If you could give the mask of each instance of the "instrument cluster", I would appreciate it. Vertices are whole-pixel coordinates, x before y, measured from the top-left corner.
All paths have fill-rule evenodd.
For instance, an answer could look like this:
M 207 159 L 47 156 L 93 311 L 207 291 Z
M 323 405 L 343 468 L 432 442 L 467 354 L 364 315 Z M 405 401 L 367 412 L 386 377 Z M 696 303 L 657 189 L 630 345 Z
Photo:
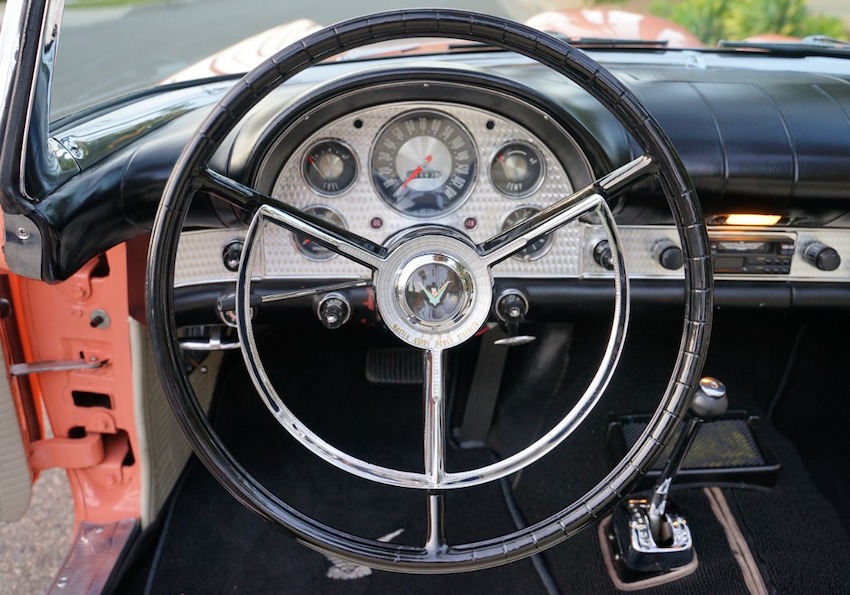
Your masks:
M 383 245 L 404 230 L 420 225 L 443 225 L 460 231 L 478 243 L 517 223 L 573 192 L 575 186 L 549 146 L 526 128 L 501 115 L 484 109 L 446 102 L 403 102 L 363 108 L 339 117 L 316 130 L 288 155 L 273 183 L 272 196 Z M 355 274 L 359 267 L 300 236 L 281 231 L 289 240 L 276 239 L 272 255 L 287 264 L 286 276 L 301 277 Z M 557 241 L 563 229 L 534 243 L 502 265 L 505 274 L 541 274 L 539 263 Z M 565 132 L 564 142 L 575 143 Z M 285 258 L 291 249 L 295 258 Z

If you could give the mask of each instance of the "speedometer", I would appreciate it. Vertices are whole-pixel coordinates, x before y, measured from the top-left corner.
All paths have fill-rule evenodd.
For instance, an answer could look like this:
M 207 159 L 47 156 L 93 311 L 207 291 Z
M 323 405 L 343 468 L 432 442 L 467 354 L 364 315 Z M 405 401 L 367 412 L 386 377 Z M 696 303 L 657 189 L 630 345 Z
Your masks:
M 398 212 L 418 218 L 425 218 L 437 216 L 460 206 L 472 189 L 476 178 L 477 152 L 472 137 L 460 122 L 441 112 L 424 110 L 405 113 L 393 119 L 380 131 L 373 146 L 370 163 L 374 187 L 383 201 Z

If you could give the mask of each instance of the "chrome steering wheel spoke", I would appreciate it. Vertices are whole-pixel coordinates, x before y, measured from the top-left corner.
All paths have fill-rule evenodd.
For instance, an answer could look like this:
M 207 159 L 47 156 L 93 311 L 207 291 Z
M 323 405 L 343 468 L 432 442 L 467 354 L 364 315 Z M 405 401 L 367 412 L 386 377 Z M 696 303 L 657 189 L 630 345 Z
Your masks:
M 438 487 L 442 484 L 445 472 L 446 422 L 445 388 L 446 384 L 444 372 L 445 360 L 445 350 L 424 350 L 423 355 L 424 385 L 424 453 L 425 473 L 432 485 Z
M 237 208 L 253 214 L 252 227 L 258 224 L 258 220 L 269 221 L 292 232 L 305 235 L 318 244 L 346 258 L 374 270 L 387 258 L 387 249 L 365 238 L 313 215 L 304 212 L 280 200 L 272 198 L 230 178 L 207 168 L 194 178 L 196 189 L 207 191 L 221 198 Z
M 650 156 L 642 155 L 581 189 L 506 230 L 479 244 L 476 248 L 488 266 L 493 266 L 519 252 L 537 239 L 554 231 L 568 223 L 597 210 L 602 202 L 607 202 L 612 195 L 638 180 L 655 172 L 657 168 Z
M 257 216 L 295 233 L 299 233 L 308 237 L 319 245 L 355 262 L 374 270 L 378 269 L 383 263 L 387 256 L 387 249 L 369 240 L 322 219 L 308 214 L 284 203 L 275 206 L 264 204 L 258 208 Z

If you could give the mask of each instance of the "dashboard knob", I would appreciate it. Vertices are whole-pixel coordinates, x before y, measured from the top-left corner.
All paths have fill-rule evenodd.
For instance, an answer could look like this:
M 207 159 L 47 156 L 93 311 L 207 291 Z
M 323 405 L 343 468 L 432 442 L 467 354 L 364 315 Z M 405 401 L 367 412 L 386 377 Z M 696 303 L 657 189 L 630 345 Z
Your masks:
M 613 270 L 614 268 L 613 256 L 609 244 L 607 240 L 602 240 L 595 245 L 592 253 L 594 261 L 600 266 L 608 270 Z
M 529 310 L 529 303 L 525 296 L 517 290 L 507 290 L 498 298 L 495 310 L 498 316 L 502 321 L 510 323 L 517 322 L 523 321 Z
M 323 296 L 318 305 L 317 314 L 320 320 L 325 327 L 329 329 L 337 329 L 347 322 L 351 314 L 351 307 L 347 299 L 340 294 L 333 293 Z
M 227 243 L 222 252 L 222 259 L 224 267 L 229 271 L 234 272 L 238 270 L 244 245 L 244 241 L 237 239 Z
M 682 249 L 670 240 L 661 240 L 654 245 L 653 250 L 653 257 L 660 263 L 662 267 L 668 270 L 679 270 L 684 264 Z
M 841 262 L 840 256 L 836 250 L 820 242 L 812 242 L 805 247 L 803 254 L 804 258 L 808 263 L 822 271 L 834 271 L 840 266 Z

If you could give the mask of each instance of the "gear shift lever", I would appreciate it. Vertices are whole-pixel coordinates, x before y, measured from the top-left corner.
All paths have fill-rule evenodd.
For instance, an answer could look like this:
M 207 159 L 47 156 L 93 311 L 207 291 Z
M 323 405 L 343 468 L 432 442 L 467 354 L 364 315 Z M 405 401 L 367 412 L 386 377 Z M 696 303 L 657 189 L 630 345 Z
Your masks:
M 653 490 L 647 513 L 651 534 L 658 547 L 670 547 L 673 542 L 673 532 L 665 512 L 667 506 L 669 490 L 672 483 L 693 443 L 702 422 L 717 419 L 725 413 L 728 405 L 725 386 L 719 381 L 710 377 L 704 377 L 700 382 L 677 440 L 671 451 L 664 468 Z
M 621 563 L 634 573 L 651 574 L 665 573 L 690 563 L 694 556 L 690 530 L 684 517 L 670 509 L 669 490 L 696 436 L 701 424 L 718 418 L 725 413 L 728 403 L 725 387 L 722 382 L 710 377 L 701 379 L 679 434 L 649 500 L 631 498 L 615 511 L 611 537 L 619 547 Z

